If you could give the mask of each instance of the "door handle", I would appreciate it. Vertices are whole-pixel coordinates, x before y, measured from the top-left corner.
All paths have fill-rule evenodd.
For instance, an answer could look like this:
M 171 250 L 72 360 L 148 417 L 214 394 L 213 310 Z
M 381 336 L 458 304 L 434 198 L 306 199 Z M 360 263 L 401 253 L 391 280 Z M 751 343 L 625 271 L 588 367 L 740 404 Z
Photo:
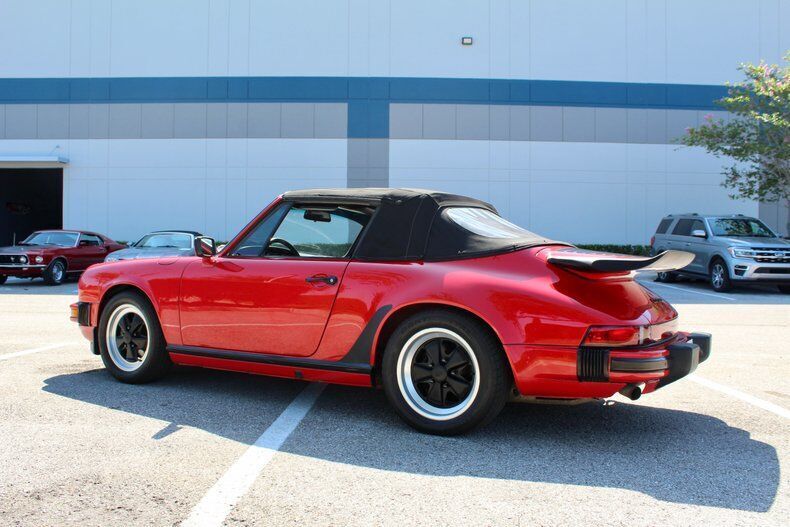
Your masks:
M 311 283 L 315 283 L 322 282 L 328 285 L 335 285 L 338 280 L 336 276 L 318 275 L 314 275 L 306 278 L 306 282 Z

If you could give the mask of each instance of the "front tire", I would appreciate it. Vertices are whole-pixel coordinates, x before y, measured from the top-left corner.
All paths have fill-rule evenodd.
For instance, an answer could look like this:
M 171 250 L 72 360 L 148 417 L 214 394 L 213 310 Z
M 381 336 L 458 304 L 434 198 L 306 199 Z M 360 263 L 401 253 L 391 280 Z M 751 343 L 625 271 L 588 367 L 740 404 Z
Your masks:
M 135 292 L 123 292 L 111 298 L 102 311 L 99 322 L 98 343 L 100 354 L 106 369 L 117 379 L 126 383 L 144 383 L 160 378 L 169 370 L 171 363 L 156 312 L 145 297 Z
M 59 259 L 56 259 L 44 270 L 42 275 L 45 282 L 49 285 L 60 285 L 65 281 L 66 275 L 66 266 L 63 260 Z
M 729 274 L 729 271 L 725 262 L 722 259 L 718 258 L 712 262 L 710 267 L 709 282 L 713 290 L 717 292 L 726 292 L 732 289 L 732 285 Z
M 462 433 L 485 424 L 497 416 L 506 402 L 512 383 L 512 377 L 500 343 L 487 329 L 471 317 L 437 310 L 416 314 L 402 322 L 388 340 L 382 363 L 382 381 L 387 398 L 401 418 L 408 424 L 419 431 L 441 435 L 453 435 Z

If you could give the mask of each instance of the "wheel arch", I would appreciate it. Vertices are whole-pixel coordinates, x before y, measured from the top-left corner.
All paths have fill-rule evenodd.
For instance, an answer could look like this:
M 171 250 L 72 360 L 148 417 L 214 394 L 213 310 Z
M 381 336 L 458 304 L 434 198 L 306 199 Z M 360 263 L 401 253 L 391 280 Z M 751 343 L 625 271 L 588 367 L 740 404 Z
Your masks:
M 149 303 L 154 309 L 158 316 L 157 304 L 152 299 L 150 294 L 142 288 L 136 285 L 128 283 L 118 283 L 120 284 L 115 284 L 105 290 L 100 299 L 98 309 L 96 313 L 96 328 L 98 326 L 101 315 L 107 303 L 114 297 L 123 292 L 129 291 L 141 294 Z
M 379 383 L 378 379 L 380 375 L 381 367 L 385 349 L 389 339 L 400 324 L 409 317 L 422 311 L 433 310 L 441 310 L 469 317 L 476 321 L 497 340 L 500 346 L 500 351 L 505 355 L 511 370 L 511 376 L 513 372 L 513 367 L 505 349 L 503 340 L 492 324 L 487 321 L 484 317 L 465 306 L 463 307 L 454 304 L 432 301 L 428 302 L 417 302 L 400 306 L 390 311 L 382 321 L 371 348 L 371 365 L 373 369 L 374 382 Z
M 721 254 L 715 251 L 710 257 L 707 263 L 706 269 L 709 274 L 715 261 L 720 260 L 724 263 L 725 267 L 729 272 L 731 266 L 727 263 L 727 259 Z
M 64 273 L 68 271 L 69 267 L 69 263 L 67 258 L 63 255 L 58 255 L 54 257 L 51 260 L 48 265 L 53 265 L 56 261 L 60 260 L 63 264 L 64 266 Z

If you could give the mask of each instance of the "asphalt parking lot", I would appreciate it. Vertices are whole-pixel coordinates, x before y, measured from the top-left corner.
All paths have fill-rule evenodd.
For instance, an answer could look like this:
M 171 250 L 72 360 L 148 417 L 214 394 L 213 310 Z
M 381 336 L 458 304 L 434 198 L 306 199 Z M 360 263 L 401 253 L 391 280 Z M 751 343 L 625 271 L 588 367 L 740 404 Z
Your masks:
M 417 434 L 398 420 L 380 391 L 330 386 L 308 388 L 304 383 L 232 373 L 181 368 L 161 382 L 140 386 L 122 385 L 107 375 L 68 316 L 68 305 L 75 300 L 76 282 L 52 288 L 37 282 L 11 280 L 0 288 L 0 465 L 0 525 L 175 525 L 187 520 L 217 520 L 227 525 L 371 525 L 388 524 L 519 525 L 596 524 L 629 525 L 787 525 L 790 513 L 790 298 L 769 288 L 751 288 L 718 295 L 700 284 L 653 284 L 646 275 L 643 282 L 676 305 L 685 328 L 714 334 L 713 356 L 693 376 L 633 403 L 619 395 L 609 401 L 570 407 L 511 404 L 492 425 L 463 437 L 443 438 Z

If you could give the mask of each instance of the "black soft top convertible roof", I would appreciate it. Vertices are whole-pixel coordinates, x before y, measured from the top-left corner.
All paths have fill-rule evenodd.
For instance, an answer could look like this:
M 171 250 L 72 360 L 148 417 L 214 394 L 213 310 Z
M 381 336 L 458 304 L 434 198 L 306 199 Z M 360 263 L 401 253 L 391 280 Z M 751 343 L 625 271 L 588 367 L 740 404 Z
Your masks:
M 283 196 L 284 201 L 307 204 L 372 206 L 376 210 L 357 243 L 352 256 L 357 259 L 376 260 L 445 260 L 473 257 L 506 252 L 528 247 L 558 243 L 525 231 L 523 236 L 498 238 L 476 234 L 460 226 L 442 212 L 451 207 L 467 207 L 483 209 L 498 214 L 495 208 L 489 203 L 465 196 L 430 190 L 402 188 L 358 188 L 354 189 L 317 189 L 286 192 Z

